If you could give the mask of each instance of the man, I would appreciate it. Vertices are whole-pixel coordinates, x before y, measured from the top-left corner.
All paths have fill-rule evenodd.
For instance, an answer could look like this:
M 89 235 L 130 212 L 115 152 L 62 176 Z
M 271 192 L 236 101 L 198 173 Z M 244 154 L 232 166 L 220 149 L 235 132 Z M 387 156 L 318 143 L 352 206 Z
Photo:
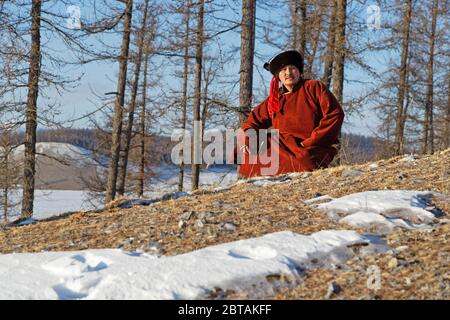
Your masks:
M 269 135 L 266 141 L 269 157 L 277 160 L 277 167 L 268 174 L 266 169 L 271 165 L 265 161 L 261 161 L 259 150 L 252 152 L 249 146 L 249 137 L 247 137 L 246 142 L 237 152 L 243 152 L 243 162 L 239 168 L 239 174 L 244 177 L 248 177 L 264 175 L 275 175 L 292 172 L 310 171 L 327 167 L 337 153 L 336 147 L 344 117 L 344 113 L 338 101 L 322 82 L 315 80 L 303 79 L 303 60 L 301 54 L 294 50 L 288 50 L 280 53 L 264 65 L 265 69 L 271 72 L 273 76 L 270 86 L 270 94 L 268 98 L 251 112 L 241 128 L 250 137 L 249 130 L 271 129 L 277 129 L 279 134 L 277 139 Z

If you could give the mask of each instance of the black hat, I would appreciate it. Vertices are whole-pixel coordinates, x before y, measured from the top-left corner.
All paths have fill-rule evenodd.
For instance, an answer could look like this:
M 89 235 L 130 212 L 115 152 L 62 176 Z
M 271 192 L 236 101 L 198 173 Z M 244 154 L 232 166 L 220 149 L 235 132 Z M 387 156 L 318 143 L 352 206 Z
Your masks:
M 296 50 L 288 50 L 278 54 L 274 57 L 268 62 L 264 64 L 264 68 L 272 73 L 276 78 L 279 72 L 284 66 L 289 65 L 293 65 L 297 67 L 302 74 L 303 72 L 303 58 L 301 54 Z

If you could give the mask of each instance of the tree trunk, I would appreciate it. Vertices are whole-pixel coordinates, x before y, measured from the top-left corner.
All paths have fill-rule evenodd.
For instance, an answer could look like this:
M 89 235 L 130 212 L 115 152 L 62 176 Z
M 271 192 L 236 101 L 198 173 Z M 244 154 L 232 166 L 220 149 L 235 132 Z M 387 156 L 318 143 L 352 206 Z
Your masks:
M 306 77 L 311 78 L 315 78 L 314 74 L 313 73 L 314 62 L 316 55 L 317 50 L 320 40 L 320 36 L 322 33 L 322 17 L 324 10 L 324 6 L 320 5 L 319 12 L 317 20 L 317 26 L 316 28 L 314 38 L 311 31 L 311 54 L 307 55 L 305 73 Z
M 29 64 L 27 105 L 26 110 L 26 124 L 24 165 L 23 196 L 21 214 L 23 218 L 31 217 L 33 213 L 35 178 L 36 130 L 37 126 L 37 103 L 39 82 L 41 53 L 40 42 L 41 0 L 32 0 L 31 19 L 32 19 L 31 30 L 31 48 Z
M 402 50 L 401 63 L 399 73 L 400 78 L 399 81 L 399 87 L 397 103 L 396 128 L 394 150 L 395 155 L 399 155 L 403 152 L 405 119 L 404 111 L 403 107 L 404 103 L 406 87 L 407 65 L 407 61 L 409 46 L 410 29 L 412 10 L 412 0 L 406 0 L 406 8 L 403 23 L 404 28 L 402 38 Z
M 292 46 L 302 54 L 303 60 L 305 56 L 307 39 L 308 35 L 306 30 L 307 26 L 307 13 L 306 0 L 290 0 L 291 13 L 292 25 L 293 37 L 293 41 Z
M 183 87 L 181 107 L 182 107 L 182 117 L 181 122 L 183 133 L 186 129 L 187 115 L 187 96 L 188 74 L 188 68 L 190 60 L 189 57 L 189 32 L 190 16 L 191 0 L 187 0 L 187 5 L 185 9 L 185 14 L 184 18 L 185 22 L 184 52 L 184 58 L 183 81 Z M 179 171 L 178 187 L 178 191 L 183 191 L 184 179 L 184 171 L 185 167 L 184 160 L 184 154 L 182 155 Z
M 111 152 L 111 158 L 109 166 L 108 175 L 107 188 L 105 198 L 105 204 L 115 199 L 116 193 L 116 186 L 120 149 L 120 141 L 122 132 L 123 110 L 125 91 L 126 83 L 127 65 L 129 53 L 129 47 L 131 27 L 133 0 L 127 0 L 124 16 L 124 27 L 122 41 L 121 54 L 119 58 L 119 75 L 117 89 L 117 94 L 115 102 L 115 108 L 112 131 Z
M 4 221 L 7 222 L 8 220 L 8 205 L 9 207 L 8 200 L 8 194 L 9 190 L 8 187 L 5 187 L 3 190 L 3 207 Z
M 146 101 L 147 83 L 148 61 L 148 52 L 146 52 L 144 60 L 144 75 L 142 89 L 142 103 L 140 113 L 140 164 L 139 185 L 138 194 L 141 198 L 144 194 L 145 172 L 145 162 L 146 164 L 145 155 L 145 139 L 146 135 L 145 132 L 146 128 L 145 124 L 146 118 Z
M 333 66 L 334 57 L 335 37 L 336 37 L 335 30 L 335 25 L 337 9 L 337 4 L 336 0 L 333 2 L 331 18 L 329 27 L 328 36 L 327 46 L 325 59 L 324 72 L 323 81 L 325 85 L 329 88 L 331 83 Z
M 242 5 L 242 19 L 241 24 L 242 28 L 241 35 L 241 46 L 240 51 L 241 55 L 240 68 L 240 89 L 239 102 L 240 106 L 239 109 L 240 113 L 239 114 L 240 126 L 244 122 L 251 111 L 252 97 L 253 73 L 255 39 L 256 0 L 243 0 Z
M 447 107 L 446 118 L 444 121 L 444 149 L 446 149 L 450 147 L 450 71 L 447 75 L 448 84 L 447 99 Z
M 336 25 L 336 31 L 334 56 L 333 77 L 333 92 L 337 99 L 342 106 L 343 103 L 343 93 L 344 73 L 345 51 L 345 39 L 346 16 L 347 0 L 337 0 Z
M 202 126 L 201 125 L 202 131 L 201 129 L 202 135 L 202 146 L 203 144 L 203 136 L 205 131 L 206 123 L 208 112 L 208 94 L 209 80 L 209 76 L 207 73 L 205 76 L 205 83 L 203 95 L 203 101 L 202 105 L 203 105 L 201 116 L 201 120 Z
M 435 45 L 436 23 L 437 18 L 438 2 L 437 0 L 433 0 L 432 13 L 431 31 L 429 47 L 429 59 L 427 67 L 428 78 L 427 79 L 427 87 L 425 107 L 424 126 L 423 130 L 422 145 L 422 153 L 426 153 L 429 151 L 434 154 L 434 144 L 433 111 L 433 83 L 434 49 Z
M 194 133 L 193 137 L 192 168 L 192 190 L 196 190 L 199 186 L 200 164 L 202 161 L 202 152 L 201 137 L 202 137 L 200 121 L 201 80 L 202 74 L 203 45 L 203 26 L 204 4 L 204 0 L 200 0 L 198 3 L 198 22 L 197 26 L 196 49 L 195 82 L 194 87 L 194 100 L 193 104 L 194 112 L 194 124 L 193 129 Z
M 2 171 L 4 171 L 3 173 L 3 177 L 0 178 L 2 178 L 4 182 L 3 191 L 3 205 L 4 221 L 7 222 L 8 212 L 8 207 L 9 205 L 8 200 L 10 183 L 9 174 L 9 166 L 8 168 L 10 150 L 9 150 L 7 145 L 5 144 L 4 148 L 5 154 L 4 159 L 4 163 L 5 163 Z
M 143 54 L 144 46 L 144 39 L 146 31 L 147 18 L 148 4 L 148 0 L 146 0 L 143 14 L 141 30 L 139 31 L 138 40 L 138 53 L 136 58 L 133 82 L 131 92 L 131 98 L 129 106 L 128 120 L 126 128 L 124 133 L 125 139 L 125 144 L 122 155 L 122 159 L 120 168 L 119 173 L 119 177 L 117 191 L 119 196 L 123 196 L 125 191 L 126 177 L 127 173 L 127 169 L 131 140 L 132 132 L 134 121 L 134 116 L 136 104 L 136 100 L 138 87 L 139 83 L 139 78 L 141 71 L 142 58 Z

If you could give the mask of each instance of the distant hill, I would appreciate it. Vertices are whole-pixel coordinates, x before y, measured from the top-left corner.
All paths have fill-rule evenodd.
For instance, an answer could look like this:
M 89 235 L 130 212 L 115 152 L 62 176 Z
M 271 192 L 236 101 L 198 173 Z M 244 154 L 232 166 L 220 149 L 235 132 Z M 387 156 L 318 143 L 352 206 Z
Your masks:
M 86 189 L 81 179 L 90 177 L 95 174 L 96 170 L 107 164 L 107 158 L 103 157 L 101 162 L 95 161 L 92 155 L 92 152 L 86 149 L 66 143 L 46 142 L 39 142 L 36 146 L 36 189 L 67 190 L 81 190 Z M 24 152 L 24 146 L 20 145 L 15 151 L 13 155 L 15 163 L 22 163 Z
M 87 150 L 99 157 L 109 156 L 111 146 L 108 133 L 99 130 L 82 128 L 78 129 L 50 129 L 38 130 L 37 135 L 37 142 L 57 142 L 70 144 Z M 147 164 L 152 165 L 168 164 L 170 161 L 170 152 L 174 144 L 169 137 L 155 135 L 146 136 L 147 156 Z M 19 142 L 24 141 L 24 133 L 19 131 L 16 135 L 15 140 Z M 135 144 L 139 142 L 139 137 L 136 137 Z M 138 152 L 132 150 L 131 152 Z M 130 160 L 132 163 L 133 159 Z

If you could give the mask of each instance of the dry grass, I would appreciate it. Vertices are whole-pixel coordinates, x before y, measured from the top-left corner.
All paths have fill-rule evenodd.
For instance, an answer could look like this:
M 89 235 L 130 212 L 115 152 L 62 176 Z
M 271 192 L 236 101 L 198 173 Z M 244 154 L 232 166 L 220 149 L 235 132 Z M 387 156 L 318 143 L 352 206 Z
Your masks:
M 119 201 L 111 205 L 110 209 L 100 212 L 77 213 L 58 219 L 43 221 L 33 225 L 0 229 L 0 253 L 76 250 L 98 248 L 122 248 L 128 250 L 143 248 L 155 242 L 160 243 L 162 253 L 169 255 L 184 253 L 211 245 L 259 236 L 276 231 L 290 230 L 297 233 L 308 234 L 327 229 L 349 229 L 348 225 L 338 225 L 327 217 L 304 204 L 303 200 L 315 197 L 318 193 L 338 197 L 357 192 L 372 190 L 399 189 L 424 191 L 430 190 L 450 195 L 450 149 L 430 156 L 421 156 L 413 162 L 399 161 L 402 157 L 377 162 L 378 167 L 374 168 L 366 164 L 350 167 L 362 172 L 360 176 L 344 176 L 350 166 L 344 166 L 315 171 L 305 179 L 299 175 L 293 176 L 291 180 L 259 188 L 248 182 L 240 183 L 223 192 L 201 191 L 189 197 L 164 201 L 148 206 L 136 206 L 130 209 L 113 208 Z M 449 286 L 448 225 L 443 225 L 430 234 L 398 230 L 389 236 L 389 241 L 394 241 L 395 246 L 406 244 L 409 248 L 399 260 L 415 259 L 421 261 L 391 272 L 385 266 L 393 257 L 381 256 L 352 261 L 350 270 L 318 270 L 310 272 L 301 284 L 295 288 L 282 291 L 268 298 L 286 299 L 309 298 L 323 298 L 330 282 L 335 280 L 344 289 L 335 298 L 448 298 Z M 365 284 L 367 277 L 365 273 L 369 264 L 376 264 L 382 270 L 383 288 L 375 292 L 370 291 Z M 449 198 L 435 198 L 433 203 L 447 215 L 450 211 Z M 186 225 L 180 228 L 178 217 L 190 210 L 192 214 Z M 221 222 L 230 222 L 238 226 L 235 231 L 224 231 L 219 227 Z M 197 221 L 206 215 L 203 227 L 197 227 Z M 409 277 L 411 284 L 405 279 Z

